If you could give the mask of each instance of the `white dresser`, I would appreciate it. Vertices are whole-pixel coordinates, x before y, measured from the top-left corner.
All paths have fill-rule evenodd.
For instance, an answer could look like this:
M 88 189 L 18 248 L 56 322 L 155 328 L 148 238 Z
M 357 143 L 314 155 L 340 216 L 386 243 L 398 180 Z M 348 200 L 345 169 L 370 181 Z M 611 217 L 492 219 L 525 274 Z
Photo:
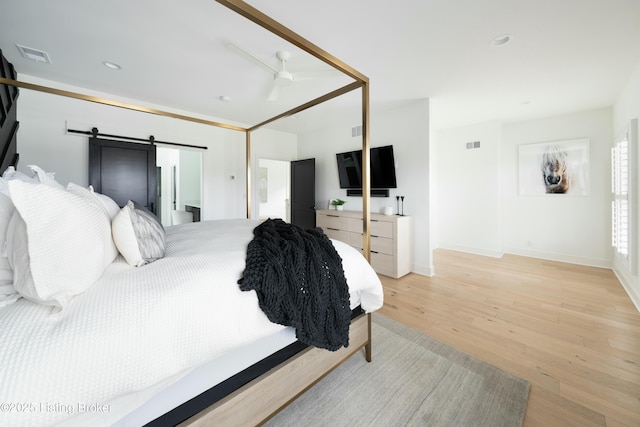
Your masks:
M 370 219 L 370 257 L 371 265 L 377 273 L 395 278 L 399 278 L 411 272 L 412 254 L 412 218 L 408 216 L 386 215 L 372 213 Z M 317 210 L 316 215 L 316 225 L 321 227 L 328 237 L 345 242 L 356 248 L 363 250 L 363 220 L 361 211 Z

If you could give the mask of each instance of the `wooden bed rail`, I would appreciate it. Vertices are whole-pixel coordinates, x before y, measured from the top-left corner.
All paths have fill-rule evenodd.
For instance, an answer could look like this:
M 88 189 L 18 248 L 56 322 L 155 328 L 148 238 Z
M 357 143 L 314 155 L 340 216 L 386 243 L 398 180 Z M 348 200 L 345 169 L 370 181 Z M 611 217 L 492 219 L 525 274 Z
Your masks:
M 371 362 L 371 314 L 363 314 L 351 322 L 349 337 L 349 346 L 333 352 L 322 349 L 311 347 L 252 381 L 220 401 L 184 422 L 180 426 L 202 427 L 216 425 L 232 425 L 253 426 L 263 424 L 331 372 L 343 362 L 363 349 L 367 360 Z

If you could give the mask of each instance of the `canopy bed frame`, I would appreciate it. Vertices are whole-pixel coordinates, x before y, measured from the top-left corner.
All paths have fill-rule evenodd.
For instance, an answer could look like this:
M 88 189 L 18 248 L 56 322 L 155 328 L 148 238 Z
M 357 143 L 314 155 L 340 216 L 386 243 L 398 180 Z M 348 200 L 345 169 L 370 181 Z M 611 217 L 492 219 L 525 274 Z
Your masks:
M 255 425 L 263 423 L 344 361 L 364 348 L 366 360 L 371 361 L 371 315 L 359 314 L 353 319 L 350 330 L 350 346 L 334 352 L 330 352 L 313 347 L 293 349 L 294 356 L 282 355 L 277 357 L 288 359 L 272 361 L 277 367 L 268 366 L 253 373 L 254 379 L 244 385 L 232 386 L 230 394 L 223 390 L 225 397 L 212 399 L 200 396 L 205 401 L 191 411 L 198 412 L 180 425 Z M 251 138 L 254 131 L 276 120 L 290 116 L 357 89 L 361 89 L 362 115 L 362 146 L 363 166 L 362 173 L 363 195 L 362 209 L 363 215 L 363 254 L 369 262 L 370 238 L 370 177 L 369 154 L 370 143 L 369 90 L 369 79 L 364 75 L 258 10 L 240 0 L 215 0 L 222 6 L 235 12 L 354 79 L 354 82 L 255 125 L 243 127 L 179 114 L 29 83 L 17 80 L 15 72 L 0 75 L 0 84 L 16 98 L 18 88 L 43 92 L 155 115 L 220 127 L 244 133 L 246 146 L 246 216 L 250 219 L 251 205 Z M 0 153 L 3 166 L 17 163 L 15 130 Z M 177 421 L 184 419 L 184 415 L 178 415 Z M 199 408 L 203 406 L 208 406 L 203 411 Z

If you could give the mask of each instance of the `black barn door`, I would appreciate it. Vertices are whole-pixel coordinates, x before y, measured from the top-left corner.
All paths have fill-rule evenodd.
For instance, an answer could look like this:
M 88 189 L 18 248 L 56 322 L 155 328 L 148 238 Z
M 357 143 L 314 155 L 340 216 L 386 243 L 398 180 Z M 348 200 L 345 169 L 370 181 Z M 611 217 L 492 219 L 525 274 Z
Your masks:
M 89 161 L 89 184 L 93 186 L 95 191 L 110 196 L 121 208 L 130 200 L 137 202 L 156 214 L 157 214 L 156 190 L 157 182 L 156 159 L 156 146 L 151 144 L 142 144 L 95 138 L 90 138 Z
M 304 228 L 314 228 L 316 224 L 315 199 L 315 159 L 307 159 L 305 160 L 295 161 L 291 162 L 291 223 Z

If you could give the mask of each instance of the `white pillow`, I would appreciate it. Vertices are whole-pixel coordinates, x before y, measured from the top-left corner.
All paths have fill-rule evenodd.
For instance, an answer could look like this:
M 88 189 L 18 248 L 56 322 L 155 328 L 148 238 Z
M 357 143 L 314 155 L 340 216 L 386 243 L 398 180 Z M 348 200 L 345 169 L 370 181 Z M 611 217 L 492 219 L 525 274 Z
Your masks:
M 99 208 L 108 217 L 110 222 L 120 210 L 120 207 L 112 199 L 105 195 L 94 192 L 92 187 L 86 188 L 74 183 L 69 183 L 66 190 L 83 199 Z
M 45 304 L 63 307 L 71 297 L 84 291 L 97 280 L 116 255 L 111 237 L 110 223 L 103 211 L 94 205 L 69 192 L 45 185 L 11 181 L 9 185 L 10 194 L 17 211 L 12 218 L 7 237 L 9 260 L 14 272 L 14 286 L 21 295 L 33 301 Z
M 4 306 L 16 301 L 20 296 L 13 285 L 13 270 L 9 264 L 6 240 L 7 233 L 11 218 L 15 212 L 15 208 L 9 197 L 0 189 L 0 307 Z M 9 192 L 6 182 L 0 177 L 0 186 L 7 187 L 5 191 Z
M 111 220 L 117 215 L 120 210 L 119 205 L 112 199 L 110 197 L 100 193 L 94 193 L 98 198 L 108 213 Z
M 14 166 L 9 166 L 3 173 L 2 178 L 8 181 L 13 180 L 18 180 L 31 183 L 38 183 L 38 180 L 36 178 L 30 177 L 22 173 L 17 171 Z
M 138 267 L 154 261 L 163 257 L 165 252 L 165 230 L 155 215 L 142 206 L 134 202 L 130 201 L 120 211 L 112 221 L 112 230 L 113 238 L 118 249 L 125 259 L 128 264 Z
M 27 167 L 31 169 L 34 174 L 34 179 L 43 184 L 51 186 L 60 189 L 64 189 L 64 186 L 55 180 L 55 172 L 46 172 L 38 166 L 34 165 L 28 165 Z

